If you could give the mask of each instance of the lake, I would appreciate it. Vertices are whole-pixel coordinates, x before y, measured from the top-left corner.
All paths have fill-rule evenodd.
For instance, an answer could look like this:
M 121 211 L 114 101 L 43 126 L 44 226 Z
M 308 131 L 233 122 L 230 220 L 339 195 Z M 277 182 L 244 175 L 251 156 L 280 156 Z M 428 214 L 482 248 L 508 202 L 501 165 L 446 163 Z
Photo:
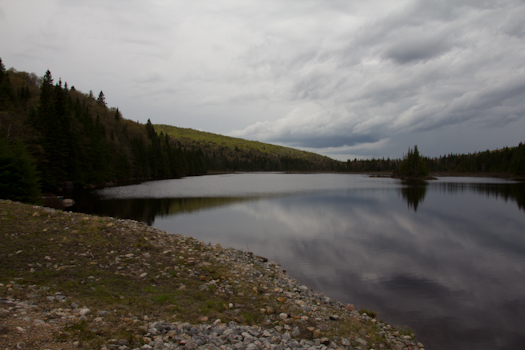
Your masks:
M 416 185 L 389 178 L 371 178 L 364 175 L 320 174 L 247 173 L 208 176 L 149 182 L 136 185 L 110 188 L 76 198 L 73 210 L 138 220 L 167 231 L 197 238 L 208 243 L 250 251 L 279 263 L 293 278 L 313 289 L 341 302 L 376 311 L 379 318 L 395 325 L 410 327 L 427 349 L 525 349 L 525 184 L 490 178 L 446 177 Z

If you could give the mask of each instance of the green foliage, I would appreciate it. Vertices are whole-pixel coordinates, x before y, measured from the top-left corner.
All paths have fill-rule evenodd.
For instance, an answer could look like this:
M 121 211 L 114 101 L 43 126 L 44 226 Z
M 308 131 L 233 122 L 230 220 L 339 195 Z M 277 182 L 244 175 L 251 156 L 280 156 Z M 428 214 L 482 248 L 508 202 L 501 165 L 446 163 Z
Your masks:
M 193 149 L 183 149 L 166 135 L 157 135 L 149 120 L 146 126 L 122 118 L 120 110 L 106 107 L 105 97 L 102 91 L 96 101 L 91 90 L 89 95 L 68 87 L 60 81 L 55 83 L 49 70 L 41 79 L 32 73 L 18 72 L 13 69 L 6 71 L 1 63 L 0 76 L 0 133 L 7 141 L 25 144 L 30 155 L 33 159 L 40 174 L 42 190 L 46 192 L 58 192 L 67 182 L 79 187 L 99 185 L 126 180 L 143 180 L 180 177 L 188 175 L 201 175 L 207 172 L 202 153 Z
M 377 318 L 377 313 L 375 311 L 371 311 L 371 310 L 365 308 L 361 308 L 359 311 L 360 314 L 366 314 L 370 317 L 373 318 Z
M 4 139 L 0 137 L 0 198 L 26 202 L 36 202 L 40 196 L 39 185 L 39 180 L 35 165 L 26 150 L 23 144 L 17 143 L 10 145 Z
M 416 145 L 413 150 L 409 148 L 408 153 L 397 169 L 394 171 L 394 175 L 399 177 L 412 178 L 416 179 L 419 178 L 424 178 L 429 175 L 429 171 L 422 157 L 420 157 L 419 152 Z
M 436 158 L 429 158 L 425 159 L 430 171 L 435 172 L 466 173 L 497 174 L 509 174 L 517 176 L 525 176 L 525 147 L 522 142 L 516 147 L 508 147 L 498 150 L 479 152 L 471 154 L 451 154 Z
M 105 95 L 104 94 L 102 90 L 101 90 L 97 99 L 97 103 L 100 105 L 104 107 L 106 107 Z
M 155 131 L 168 135 L 177 141 L 181 148 L 188 150 L 198 150 L 204 159 L 206 168 L 211 171 L 330 171 L 342 171 L 347 170 L 344 163 L 313 153 L 275 145 L 252 141 L 184 128 L 165 125 L 154 125 Z

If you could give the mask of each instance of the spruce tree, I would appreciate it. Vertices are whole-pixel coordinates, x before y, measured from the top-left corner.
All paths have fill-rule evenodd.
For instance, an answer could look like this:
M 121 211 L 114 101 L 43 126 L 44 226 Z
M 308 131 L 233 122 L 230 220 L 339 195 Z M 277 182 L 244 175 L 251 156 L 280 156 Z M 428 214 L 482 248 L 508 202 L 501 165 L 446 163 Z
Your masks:
M 6 71 L 5 66 L 3 63 L 1 57 L 0 59 L 0 84 L 1 84 L 3 80 L 5 75 L 6 75 Z
M 106 103 L 104 94 L 102 90 L 101 90 L 97 99 L 97 103 L 100 105 L 104 107 L 106 107 Z

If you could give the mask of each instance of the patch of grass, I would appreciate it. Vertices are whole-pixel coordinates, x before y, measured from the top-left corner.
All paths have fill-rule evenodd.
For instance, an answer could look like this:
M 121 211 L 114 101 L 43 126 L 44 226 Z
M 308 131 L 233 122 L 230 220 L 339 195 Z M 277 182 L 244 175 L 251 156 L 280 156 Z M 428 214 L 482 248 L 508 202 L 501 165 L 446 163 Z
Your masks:
M 244 317 L 245 322 L 249 324 L 253 324 L 254 320 L 254 315 L 253 313 L 248 311 L 249 312 L 243 312 L 242 315 L 243 319 Z
M 74 334 L 73 337 L 83 341 L 88 341 L 93 339 L 97 337 L 96 333 L 92 332 L 89 328 L 89 324 L 85 321 L 81 321 L 81 322 L 76 324 L 70 325 L 65 327 L 66 330 Z
M 365 314 L 365 313 L 370 317 L 375 319 L 376 317 L 377 319 L 377 313 L 374 311 L 369 310 L 364 308 L 361 308 L 359 311 L 360 314 Z
M 405 327 L 398 328 L 399 333 L 402 335 L 407 335 L 413 337 L 414 337 L 414 333 L 410 328 L 405 326 Z
M 160 294 L 162 295 L 154 296 L 152 297 L 152 301 L 155 303 L 162 304 L 166 303 L 169 299 L 169 295 L 165 294 Z

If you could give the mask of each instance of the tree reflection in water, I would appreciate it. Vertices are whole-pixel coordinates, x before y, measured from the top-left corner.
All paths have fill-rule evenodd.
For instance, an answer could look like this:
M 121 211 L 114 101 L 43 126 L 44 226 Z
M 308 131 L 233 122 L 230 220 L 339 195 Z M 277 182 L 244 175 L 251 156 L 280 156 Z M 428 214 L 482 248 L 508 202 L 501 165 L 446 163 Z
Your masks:
M 416 213 L 417 209 L 420 203 L 422 203 L 425 197 L 427 192 L 428 182 L 424 181 L 405 181 L 403 187 L 399 189 L 401 195 L 406 202 L 407 202 L 408 208 L 413 208 Z

